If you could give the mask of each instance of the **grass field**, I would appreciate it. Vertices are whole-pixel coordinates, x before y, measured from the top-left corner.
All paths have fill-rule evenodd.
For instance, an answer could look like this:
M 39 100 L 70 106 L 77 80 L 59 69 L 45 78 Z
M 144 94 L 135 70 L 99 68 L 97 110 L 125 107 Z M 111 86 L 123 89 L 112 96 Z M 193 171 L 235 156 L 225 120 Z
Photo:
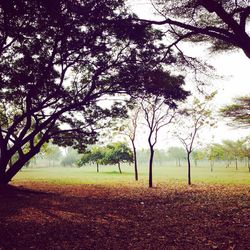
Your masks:
M 135 185 L 134 178 L 133 167 L 124 165 L 122 168 L 123 172 L 122 174 L 118 173 L 116 166 L 107 167 L 107 166 L 100 167 L 100 172 L 97 174 L 94 166 L 88 166 L 80 168 L 65 168 L 61 167 L 53 168 L 28 168 L 18 173 L 14 179 L 14 182 L 33 181 L 40 181 L 60 184 L 85 184 L 108 185 L 122 184 L 125 185 Z M 208 166 L 196 167 L 192 167 L 192 183 L 196 184 L 203 183 L 232 184 L 250 184 L 250 174 L 247 167 L 240 167 L 236 171 L 234 167 L 226 168 L 222 166 L 214 167 L 213 173 L 210 171 L 210 167 Z M 187 183 L 187 171 L 186 167 L 166 166 L 155 166 L 153 172 L 153 181 L 156 186 L 161 183 Z M 143 184 L 147 185 L 148 175 L 147 167 L 145 166 L 139 169 L 139 185 Z

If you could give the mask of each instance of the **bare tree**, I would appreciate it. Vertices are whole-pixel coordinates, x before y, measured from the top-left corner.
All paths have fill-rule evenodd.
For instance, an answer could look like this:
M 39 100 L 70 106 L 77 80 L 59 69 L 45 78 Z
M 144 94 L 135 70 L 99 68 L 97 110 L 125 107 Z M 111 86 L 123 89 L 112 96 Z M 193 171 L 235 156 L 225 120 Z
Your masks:
M 195 141 L 198 137 L 198 134 L 202 128 L 209 126 L 214 126 L 215 124 L 211 109 L 209 107 L 209 102 L 212 100 L 216 93 L 215 92 L 210 95 L 206 97 L 204 101 L 201 101 L 195 97 L 191 107 L 185 108 L 181 112 L 181 119 L 177 122 L 178 128 L 178 132 L 175 133 L 177 137 L 183 145 L 185 149 L 187 154 L 188 172 L 188 184 L 191 185 L 191 163 L 190 156 L 194 149 Z
M 135 144 L 136 134 L 138 126 L 138 121 L 140 109 L 140 107 L 136 107 L 133 111 L 130 117 L 130 122 L 127 127 L 128 128 L 124 130 L 124 134 L 128 137 L 131 143 L 133 150 L 134 166 L 135 180 L 138 181 L 138 172 L 137 155 L 136 146 Z
M 172 122 L 176 114 L 175 109 L 168 105 L 166 105 L 165 100 L 161 98 L 156 96 L 157 97 L 146 98 L 141 102 L 141 106 L 144 117 L 144 119 L 146 123 L 146 125 L 149 130 L 148 138 L 148 142 L 150 150 L 149 169 L 149 187 L 152 188 L 153 186 L 153 175 L 152 171 L 153 171 L 154 148 L 157 142 L 160 129 L 166 126 Z

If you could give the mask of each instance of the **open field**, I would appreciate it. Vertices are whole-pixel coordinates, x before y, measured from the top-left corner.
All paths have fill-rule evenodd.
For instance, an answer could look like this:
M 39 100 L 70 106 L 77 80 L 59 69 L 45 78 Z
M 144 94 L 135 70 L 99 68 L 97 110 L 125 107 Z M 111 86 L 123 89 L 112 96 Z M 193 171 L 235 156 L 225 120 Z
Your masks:
M 185 250 L 194 249 L 238 249 L 242 250 L 249 249 L 249 214 L 250 210 L 249 201 L 250 195 L 249 174 L 245 168 L 237 170 L 220 168 L 211 173 L 209 169 L 199 168 L 193 168 L 193 180 L 195 184 L 190 187 L 186 186 L 186 173 L 185 168 L 168 167 L 162 171 L 162 167 L 155 167 L 155 179 L 156 188 L 148 189 L 146 168 L 141 170 L 140 180 L 137 184 L 133 179 L 132 167 L 122 167 L 125 173 L 121 175 L 117 172 L 115 167 L 103 168 L 104 173 L 95 173 L 95 167 L 79 168 L 54 168 L 26 169 L 19 173 L 6 190 L 0 190 L 0 249 L 99 249 L 112 249 L 116 250 L 129 249 L 150 249 L 154 250 L 175 249 Z
M 96 173 L 95 166 L 88 166 L 80 168 L 32 168 L 24 169 L 21 173 L 20 171 L 14 179 L 14 182 L 25 181 L 42 181 L 59 184 L 87 184 L 112 185 L 116 184 L 135 185 L 134 179 L 133 166 L 122 165 L 123 174 L 119 174 L 116 166 L 100 166 L 100 173 Z M 232 184 L 250 184 L 250 174 L 247 167 L 240 166 L 236 171 L 234 167 L 226 168 L 223 166 L 215 166 L 213 172 L 210 171 L 210 167 L 208 166 L 196 167 L 192 167 L 192 181 L 194 184 L 203 183 Z M 187 183 L 187 167 L 165 166 L 161 166 L 155 165 L 153 172 L 153 181 L 156 186 L 161 183 Z M 148 171 L 146 166 L 142 166 L 139 170 L 139 184 L 145 184 L 147 187 L 148 175 Z

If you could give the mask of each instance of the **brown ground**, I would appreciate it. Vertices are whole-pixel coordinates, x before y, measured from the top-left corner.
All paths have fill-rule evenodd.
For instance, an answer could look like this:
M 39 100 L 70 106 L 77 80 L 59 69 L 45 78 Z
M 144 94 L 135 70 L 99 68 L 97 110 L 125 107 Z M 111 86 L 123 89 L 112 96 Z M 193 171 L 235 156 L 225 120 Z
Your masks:
M 249 214 L 250 210 L 249 201 L 249 186 L 238 186 L 202 185 L 189 187 L 185 186 L 164 186 L 153 189 L 122 187 L 109 187 L 87 185 L 77 186 L 61 186 L 49 184 L 30 183 L 18 188 L 9 188 L 0 194 L 0 249 L 41 249 L 45 250 L 52 249 L 133 249 L 179 249 L 183 250 L 190 249 L 249 249 Z

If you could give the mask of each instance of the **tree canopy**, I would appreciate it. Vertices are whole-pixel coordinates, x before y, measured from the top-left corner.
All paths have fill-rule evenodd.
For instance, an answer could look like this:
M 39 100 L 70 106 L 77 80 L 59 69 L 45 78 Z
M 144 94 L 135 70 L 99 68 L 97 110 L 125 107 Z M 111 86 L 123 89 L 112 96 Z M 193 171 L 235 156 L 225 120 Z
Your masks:
M 210 44 L 211 51 L 229 50 L 237 48 L 242 49 L 246 56 L 250 59 L 250 37 L 248 31 L 248 25 L 250 10 L 249 1 L 243 0 L 233 1 L 235 0 L 188 0 L 181 1 L 165 0 L 153 0 L 154 6 L 162 17 L 162 21 L 143 20 L 143 21 L 151 24 L 164 25 L 168 30 L 167 34 L 171 35 L 174 39 L 173 43 L 169 46 L 176 46 L 181 41 L 205 42 Z
M 229 125 L 238 127 L 242 127 L 249 128 L 250 124 L 250 96 L 245 96 L 236 98 L 235 99 L 234 103 L 224 106 L 220 111 L 221 115 L 224 117 L 228 118 L 232 121 L 229 124 Z
M 179 99 L 184 99 L 188 93 L 182 89 L 185 79 L 181 76 L 174 76 L 169 72 L 164 72 L 163 65 L 175 62 L 173 56 L 167 56 L 164 61 L 158 61 L 160 55 L 164 49 L 162 42 L 162 32 L 154 30 L 149 26 L 139 25 L 130 21 L 135 15 L 126 10 L 123 0 L 107 0 L 103 1 L 89 0 L 85 1 L 57 0 L 51 2 L 47 0 L 41 1 L 36 0 L 20 1 L 0 1 L 0 79 L 1 83 L 0 100 L 0 183 L 7 183 L 22 167 L 31 158 L 38 153 L 44 143 L 50 140 L 59 145 L 72 146 L 83 151 L 87 145 L 95 142 L 98 134 L 97 130 L 108 124 L 109 120 L 115 117 L 122 117 L 126 114 L 124 105 L 116 103 L 110 108 L 102 108 L 99 104 L 100 100 L 109 96 L 125 94 L 136 96 L 143 93 L 161 94 L 168 102 L 173 103 Z M 19 157 L 12 167 L 7 170 L 7 166 L 12 156 L 17 153 Z M 24 147 L 29 148 L 27 152 L 22 151 Z

